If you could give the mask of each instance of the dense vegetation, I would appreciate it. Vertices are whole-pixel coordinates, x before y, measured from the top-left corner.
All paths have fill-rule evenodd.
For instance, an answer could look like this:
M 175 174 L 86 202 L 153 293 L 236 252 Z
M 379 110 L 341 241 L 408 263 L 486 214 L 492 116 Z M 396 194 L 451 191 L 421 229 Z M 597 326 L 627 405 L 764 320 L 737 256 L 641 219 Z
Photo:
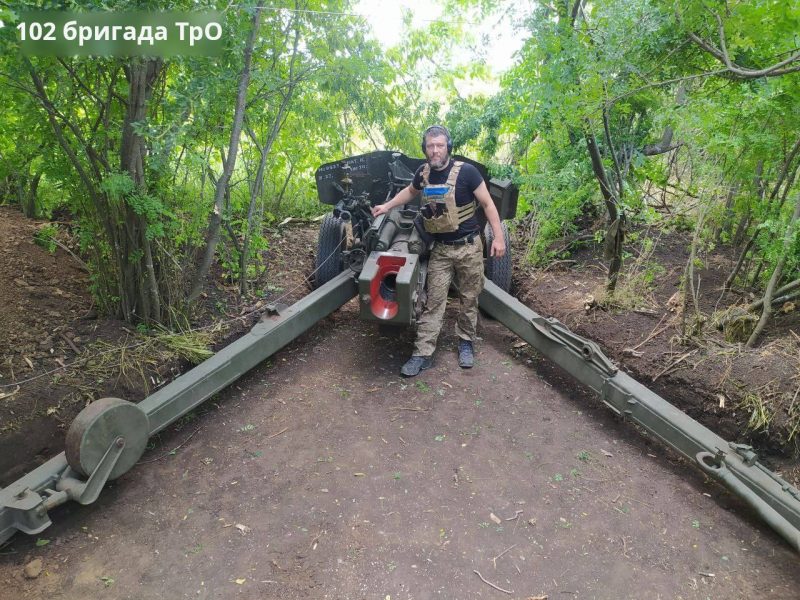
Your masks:
M 347 0 L 299 0 L 281 3 L 285 10 L 252 4 L 111 1 L 102 6 L 112 10 L 215 8 L 224 11 L 225 52 L 218 58 L 25 58 L 16 51 L 13 27 L 0 29 L 0 104 L 14 109 L 0 112 L 0 195 L 30 216 L 71 215 L 81 254 L 90 267 L 98 306 L 133 322 L 169 323 L 187 312 L 215 259 L 243 293 L 259 293 L 260 252 L 270 241 L 270 224 L 286 215 L 319 214 L 312 174 L 317 165 L 352 153 L 386 147 L 417 154 L 418 130 L 435 120 L 450 125 L 458 149 L 517 179 L 523 193 L 520 225 L 530 232 L 529 259 L 542 264 L 587 239 L 601 240 L 609 267 L 608 302 L 626 286 L 646 285 L 653 269 L 626 272 L 624 260 L 635 246 L 645 258 L 663 230 L 682 227 L 695 235 L 683 285 L 688 315 L 696 291 L 695 267 L 715 245 L 731 245 L 740 257 L 725 287 L 754 289 L 762 299 L 749 307 L 762 315 L 747 331 L 747 344 L 754 345 L 775 304 L 790 300 L 800 290 L 800 188 L 796 180 L 800 161 L 800 7 L 796 3 L 640 0 L 558 0 L 522 6 L 506 0 L 450 0 L 443 18 L 407 32 L 398 48 L 382 50 Z M 527 40 L 495 96 L 459 95 L 458 80 L 489 75 L 467 42 L 453 51 L 452 39 L 467 39 L 472 21 L 512 12 L 518 29 L 507 33 Z M 46 8 L 97 9 L 94 2 L 45 3 Z M 14 13 L 43 3 L 16 3 L 0 17 L 13 24 Z

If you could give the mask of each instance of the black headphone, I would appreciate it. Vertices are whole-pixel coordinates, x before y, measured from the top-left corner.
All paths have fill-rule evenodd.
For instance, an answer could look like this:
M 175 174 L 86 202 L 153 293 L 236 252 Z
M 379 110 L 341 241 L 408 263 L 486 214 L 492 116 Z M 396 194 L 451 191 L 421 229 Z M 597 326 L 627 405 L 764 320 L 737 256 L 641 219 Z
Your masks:
M 434 129 L 441 130 L 447 139 L 447 148 L 448 154 L 452 154 L 453 144 L 449 131 L 443 125 L 434 124 L 429 127 L 423 132 L 421 142 L 421 149 L 424 156 L 426 149 L 426 138 L 429 133 Z

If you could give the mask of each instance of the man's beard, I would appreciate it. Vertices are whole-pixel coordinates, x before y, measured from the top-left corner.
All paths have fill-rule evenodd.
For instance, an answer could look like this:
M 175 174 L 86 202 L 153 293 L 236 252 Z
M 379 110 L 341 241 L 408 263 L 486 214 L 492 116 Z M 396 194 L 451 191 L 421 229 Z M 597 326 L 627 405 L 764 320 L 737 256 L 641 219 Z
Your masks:
M 448 154 L 443 157 L 438 159 L 428 159 L 429 165 L 430 163 L 431 168 L 439 170 L 447 166 L 450 158 Z

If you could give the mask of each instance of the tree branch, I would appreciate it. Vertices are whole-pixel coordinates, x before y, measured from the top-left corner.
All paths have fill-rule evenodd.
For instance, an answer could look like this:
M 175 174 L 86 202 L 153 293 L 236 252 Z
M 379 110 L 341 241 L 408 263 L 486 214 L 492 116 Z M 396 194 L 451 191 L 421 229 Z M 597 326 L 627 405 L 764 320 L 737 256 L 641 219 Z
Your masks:
M 655 144 L 648 144 L 643 147 L 642 152 L 645 156 L 652 156 L 666 153 L 678 148 L 682 144 L 671 145 L 673 134 L 673 130 L 670 126 L 666 126 L 661 141 Z
M 604 132 L 611 156 L 612 156 L 615 172 L 617 177 L 618 191 L 617 199 L 622 199 L 624 190 L 623 185 L 623 179 L 616 151 L 615 151 L 611 137 L 608 119 L 608 111 L 604 108 L 602 113 L 603 119 Z
M 689 32 L 690 39 L 697 45 L 726 66 L 726 71 L 741 79 L 754 79 L 764 77 L 772 77 L 779 76 L 794 72 L 800 71 L 800 64 L 789 66 L 800 61 L 800 52 L 796 52 L 784 60 L 763 69 L 752 69 L 740 66 L 732 61 L 728 53 L 724 28 L 722 20 L 718 13 L 712 12 L 717 22 L 720 41 L 720 48 L 716 47 L 693 32 Z

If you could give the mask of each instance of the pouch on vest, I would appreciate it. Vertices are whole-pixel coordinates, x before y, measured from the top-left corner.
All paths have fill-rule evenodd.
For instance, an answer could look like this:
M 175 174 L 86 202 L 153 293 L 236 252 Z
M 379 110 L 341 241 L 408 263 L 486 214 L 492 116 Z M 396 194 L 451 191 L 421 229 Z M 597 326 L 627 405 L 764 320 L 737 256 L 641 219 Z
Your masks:
M 424 186 L 423 191 L 421 212 L 425 230 L 429 233 L 447 233 L 457 231 L 460 224 L 474 214 L 475 206 L 474 201 L 467 206 L 457 207 L 455 197 L 455 185 L 462 163 L 455 162 L 449 174 L 446 184 L 442 185 L 428 185 L 430 167 L 427 163 L 423 169 L 422 177 Z
M 456 231 L 458 227 L 457 219 L 454 221 L 452 217 L 455 213 L 455 196 L 448 185 L 429 186 L 423 187 L 422 207 L 423 223 L 426 231 L 430 233 L 439 233 Z

